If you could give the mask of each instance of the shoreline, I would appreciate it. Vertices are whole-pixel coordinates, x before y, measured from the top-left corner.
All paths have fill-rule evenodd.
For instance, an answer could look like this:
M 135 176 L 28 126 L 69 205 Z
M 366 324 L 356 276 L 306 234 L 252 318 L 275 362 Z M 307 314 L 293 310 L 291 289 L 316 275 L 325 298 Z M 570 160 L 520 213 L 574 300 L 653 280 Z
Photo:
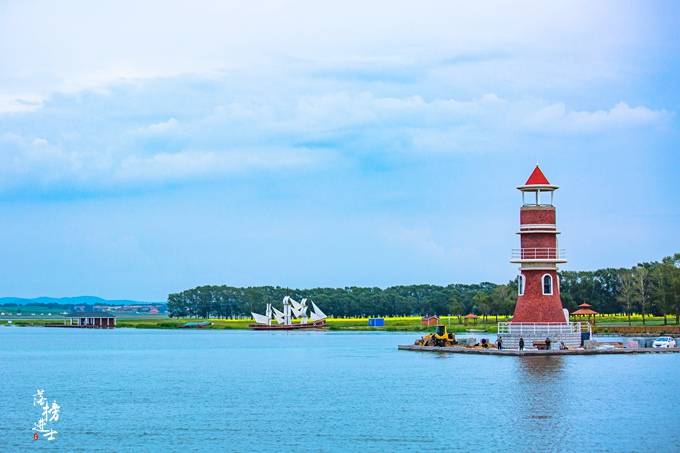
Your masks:
M 248 327 L 254 321 L 250 320 L 235 320 L 213 319 L 130 318 L 117 320 L 116 328 L 150 329 L 171 330 L 187 329 L 196 330 L 253 330 Z M 357 318 L 353 319 L 337 318 L 330 318 L 326 327 L 318 330 L 337 331 L 380 332 L 405 332 L 420 333 L 432 331 L 434 326 L 422 326 L 419 322 L 420 318 L 398 318 L 388 319 L 384 327 L 369 327 L 365 319 Z M 677 325 L 635 326 L 597 325 L 592 334 L 602 337 L 655 337 L 663 335 L 680 336 Z M 443 322 L 451 332 L 457 335 L 469 335 L 473 336 L 496 335 L 496 325 L 470 325 L 450 324 Z M 71 327 L 63 326 L 62 321 L 39 319 L 19 319 L 15 320 L 1 319 L 0 327 L 6 326 L 31 327 Z M 203 327 L 185 327 L 185 323 L 210 322 L 211 325 Z

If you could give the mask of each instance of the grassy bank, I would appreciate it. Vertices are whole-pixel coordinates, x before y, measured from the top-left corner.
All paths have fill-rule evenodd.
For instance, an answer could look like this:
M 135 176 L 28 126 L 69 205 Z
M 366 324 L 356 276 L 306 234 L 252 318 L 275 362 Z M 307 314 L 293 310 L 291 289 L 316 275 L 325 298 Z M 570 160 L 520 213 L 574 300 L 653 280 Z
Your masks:
M 642 324 L 642 318 L 639 314 L 631 317 L 631 322 L 629 327 L 627 317 L 619 315 L 603 315 L 596 318 L 595 333 L 601 333 L 637 335 L 647 333 L 655 334 L 666 333 L 675 333 L 678 328 L 674 323 L 674 319 L 668 318 L 668 325 L 664 326 L 664 317 L 647 317 L 645 325 Z M 247 319 L 198 319 L 194 318 L 140 317 L 131 319 L 121 318 L 117 319 L 117 326 L 125 328 L 156 329 L 173 329 L 180 328 L 187 323 L 210 321 L 211 325 L 205 329 L 246 329 L 254 321 Z M 421 325 L 421 317 L 386 317 L 384 327 L 368 327 L 368 318 L 331 318 L 327 320 L 328 329 L 339 331 L 389 331 L 420 332 L 433 329 Z M 471 329 L 494 333 L 498 330 L 495 317 L 489 317 L 486 321 L 481 318 L 474 322 L 464 323 L 457 317 L 441 317 L 441 323 L 445 324 L 452 332 L 465 332 Z M 63 324 L 63 321 L 52 319 L 18 319 L 12 321 L 12 325 L 23 326 L 38 326 Z M 8 320 L 0 320 L 0 325 L 8 325 Z M 506 321 L 508 317 L 500 316 L 497 321 Z
M 117 319 L 117 327 L 149 329 L 173 329 L 180 328 L 187 323 L 191 323 L 207 321 L 211 322 L 211 326 L 204 328 L 211 329 L 248 329 L 249 324 L 253 323 L 253 320 L 245 319 L 223 319 L 211 318 L 207 319 L 187 318 L 137 318 L 133 319 Z M 328 330 L 373 331 L 421 331 L 429 329 L 422 326 L 420 317 L 387 317 L 385 321 L 385 327 L 368 327 L 368 318 L 331 318 L 327 320 Z M 490 319 L 488 323 L 481 322 L 465 324 L 459 323 L 457 317 L 441 317 L 442 322 L 448 325 L 452 331 L 463 332 L 467 329 L 480 329 L 492 332 L 496 330 L 495 318 Z M 13 325 L 22 326 L 33 326 L 58 325 L 63 324 L 63 321 L 51 319 L 19 319 L 11 321 Z M 8 320 L 0 320 L 0 324 L 7 324 Z M 499 322 L 506 319 L 503 317 L 499 317 Z
M 420 332 L 429 329 L 421 325 L 421 317 L 386 317 L 384 327 L 368 327 L 368 318 L 331 318 L 327 320 L 328 330 L 349 331 L 409 331 Z M 229 320 L 212 318 L 208 319 L 193 319 L 146 320 L 142 319 L 120 320 L 116 322 L 119 327 L 148 328 L 178 328 L 189 322 L 210 321 L 212 325 L 205 328 L 216 329 L 246 329 L 254 321 L 245 319 Z M 441 322 L 447 325 L 453 332 L 464 332 L 468 329 L 478 329 L 493 333 L 498 329 L 494 318 L 490 318 L 488 322 L 483 322 L 464 324 L 459 322 L 457 317 L 442 317 Z M 499 317 L 499 321 L 504 321 L 506 317 Z
M 376 328 L 368 326 L 368 318 L 333 318 L 327 320 L 327 325 L 329 330 L 378 331 L 421 331 L 426 329 L 420 323 L 420 317 L 401 317 L 399 318 L 385 318 L 385 327 Z M 209 318 L 211 319 L 182 319 L 150 320 L 139 319 L 131 320 L 121 320 L 117 322 L 119 327 L 148 328 L 179 328 L 188 322 L 210 321 L 212 325 L 205 328 L 216 329 L 248 329 L 249 324 L 254 322 L 248 319 L 230 320 Z M 451 329 L 455 327 L 458 332 L 475 326 L 454 325 L 452 320 Z

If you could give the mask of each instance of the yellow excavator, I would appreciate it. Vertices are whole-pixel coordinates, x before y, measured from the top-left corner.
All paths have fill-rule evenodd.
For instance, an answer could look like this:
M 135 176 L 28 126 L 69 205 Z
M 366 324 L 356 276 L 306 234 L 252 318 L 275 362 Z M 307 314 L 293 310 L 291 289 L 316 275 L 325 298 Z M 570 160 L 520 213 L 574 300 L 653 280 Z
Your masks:
M 415 345 L 424 346 L 437 346 L 441 347 L 448 346 L 452 346 L 456 344 L 455 335 L 447 331 L 447 327 L 444 325 L 438 325 L 434 333 L 428 334 L 417 340 L 416 339 Z

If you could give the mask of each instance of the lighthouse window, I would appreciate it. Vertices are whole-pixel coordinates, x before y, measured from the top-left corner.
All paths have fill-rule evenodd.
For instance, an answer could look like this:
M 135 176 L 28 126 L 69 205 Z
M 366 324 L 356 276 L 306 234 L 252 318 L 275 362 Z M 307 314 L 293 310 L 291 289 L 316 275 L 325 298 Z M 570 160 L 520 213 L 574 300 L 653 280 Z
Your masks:
M 523 294 L 524 296 L 525 284 L 525 280 L 524 276 L 520 274 L 518 277 L 518 295 L 522 296 Z
M 553 294 L 553 290 L 552 286 L 553 286 L 552 276 L 548 274 L 545 274 L 542 279 L 543 285 L 543 294 L 546 295 L 551 295 Z

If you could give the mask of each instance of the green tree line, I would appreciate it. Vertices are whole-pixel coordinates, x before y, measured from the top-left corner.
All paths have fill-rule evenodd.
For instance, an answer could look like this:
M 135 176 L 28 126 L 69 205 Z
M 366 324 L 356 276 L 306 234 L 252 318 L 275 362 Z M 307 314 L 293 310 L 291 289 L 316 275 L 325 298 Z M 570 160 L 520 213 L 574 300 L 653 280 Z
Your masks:
M 361 287 L 296 289 L 268 286 L 255 287 L 203 286 L 168 295 L 168 315 L 175 317 L 223 318 L 249 316 L 251 312 L 264 312 L 267 303 L 279 304 L 286 294 L 298 300 L 304 297 L 311 298 L 328 314 L 336 317 L 373 316 L 440 315 L 462 316 L 470 312 L 486 318 L 512 314 L 516 296 L 516 281 L 503 284 L 494 283 L 435 285 L 404 285 L 385 288 Z M 656 262 L 642 263 L 632 268 L 608 269 L 581 272 L 565 271 L 560 273 L 560 288 L 563 305 L 571 312 L 580 304 L 586 302 L 602 313 L 642 313 L 644 321 L 646 315 L 674 316 L 677 324 L 680 320 L 680 252 Z

